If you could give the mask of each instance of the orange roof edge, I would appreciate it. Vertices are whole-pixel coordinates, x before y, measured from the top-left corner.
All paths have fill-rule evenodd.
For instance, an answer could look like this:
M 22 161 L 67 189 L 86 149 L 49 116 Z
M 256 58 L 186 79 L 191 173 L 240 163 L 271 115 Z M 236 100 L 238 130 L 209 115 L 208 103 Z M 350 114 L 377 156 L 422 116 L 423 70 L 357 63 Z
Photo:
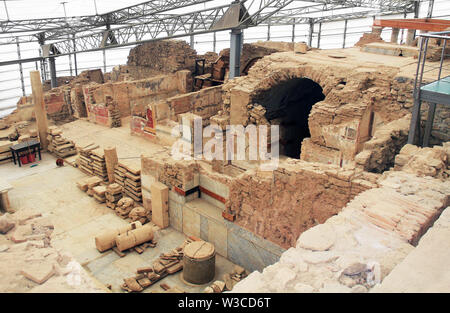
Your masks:
M 429 31 L 443 31 L 450 27 L 450 20 L 432 19 L 378 19 L 374 21 L 373 26 L 384 27 L 388 27 L 404 29 L 411 29 Z

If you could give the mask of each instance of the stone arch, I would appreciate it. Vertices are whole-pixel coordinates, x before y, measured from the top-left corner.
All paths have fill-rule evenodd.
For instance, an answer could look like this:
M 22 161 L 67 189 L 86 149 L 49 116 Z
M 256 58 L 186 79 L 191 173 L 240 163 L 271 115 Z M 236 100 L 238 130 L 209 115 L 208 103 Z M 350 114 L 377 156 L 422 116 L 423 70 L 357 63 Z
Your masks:
M 261 110 L 262 106 L 264 109 L 265 124 L 280 125 L 280 154 L 293 158 L 300 158 L 301 144 L 304 138 L 309 138 L 311 134 L 309 129 L 308 120 L 312 107 L 318 105 L 325 99 L 327 94 L 335 87 L 336 83 L 334 80 L 330 80 L 325 74 L 308 67 L 300 67 L 302 68 L 285 69 L 274 72 L 270 75 L 265 77 L 258 82 L 253 89 L 249 101 L 254 110 Z M 254 116 L 250 107 L 250 117 Z M 255 121 L 250 120 L 251 123 Z
M 258 94 L 253 97 L 254 102 L 266 109 L 264 116 L 271 125 L 278 125 L 280 128 L 280 153 L 291 158 L 300 158 L 301 146 L 303 139 L 311 136 L 308 125 L 308 118 L 314 104 L 325 99 L 320 85 L 308 78 L 293 78 L 278 83 L 273 87 Z

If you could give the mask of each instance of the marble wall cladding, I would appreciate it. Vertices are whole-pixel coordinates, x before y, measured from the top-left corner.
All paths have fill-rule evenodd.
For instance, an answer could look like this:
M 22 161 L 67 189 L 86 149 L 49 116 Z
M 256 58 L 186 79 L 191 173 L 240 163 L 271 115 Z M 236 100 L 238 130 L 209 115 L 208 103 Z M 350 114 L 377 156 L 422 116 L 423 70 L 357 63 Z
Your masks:
M 208 195 L 204 193 L 202 193 L 201 196 L 201 198 L 205 200 L 215 206 L 222 210 L 225 210 L 225 204 Z
M 169 190 L 169 200 L 180 204 L 184 204 L 197 198 L 198 198 L 198 193 L 196 192 L 189 195 L 185 197 L 172 190 Z
M 208 240 L 206 241 L 213 243 L 215 247 L 217 253 L 227 258 L 228 258 L 228 232 L 227 223 L 218 222 L 212 219 L 208 219 Z
M 176 202 L 169 200 L 169 215 L 171 226 L 189 236 L 195 236 L 214 244 L 217 253 L 225 257 L 234 263 L 244 267 L 250 271 L 261 271 L 266 267 L 277 262 L 282 254 L 285 250 L 277 245 L 266 240 L 235 224 L 225 220 L 217 214 L 211 214 L 206 207 L 202 207 L 201 203 L 197 201 L 182 205 Z M 194 206 L 192 203 L 198 203 Z
M 183 233 L 187 235 L 188 236 L 194 236 L 199 238 L 200 236 L 200 216 L 198 213 L 191 209 L 186 206 L 183 206 L 183 219 L 182 217 L 183 223 Z
M 183 232 L 183 220 L 182 205 L 173 201 L 169 201 L 169 218 L 170 226 L 180 232 Z
M 208 233 L 209 229 L 208 220 L 205 216 L 201 215 L 200 216 L 200 237 L 202 240 L 209 241 L 208 238 Z
M 212 179 L 205 175 L 200 174 L 200 177 L 199 182 L 200 186 L 205 188 L 210 191 L 226 199 L 229 197 L 229 187 L 226 185 L 222 183 Z
M 285 250 L 282 248 L 270 242 L 255 235 L 249 231 L 229 222 L 227 236 L 228 259 L 234 263 L 238 264 L 250 271 L 262 271 L 264 268 L 277 262 Z

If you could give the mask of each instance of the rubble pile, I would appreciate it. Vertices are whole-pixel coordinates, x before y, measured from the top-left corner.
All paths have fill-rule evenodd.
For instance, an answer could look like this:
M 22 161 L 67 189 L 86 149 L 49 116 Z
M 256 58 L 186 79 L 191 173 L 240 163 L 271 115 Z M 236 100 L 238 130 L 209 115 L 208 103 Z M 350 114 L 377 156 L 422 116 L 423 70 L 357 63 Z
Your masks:
M 128 292 L 140 292 L 167 276 L 178 272 L 183 269 L 183 248 L 193 240 L 187 239 L 182 245 L 167 253 L 161 254 L 159 258 L 153 262 L 153 266 L 149 267 L 139 268 L 137 270 L 137 275 L 133 277 L 125 278 L 121 288 Z
M 48 127 L 48 134 L 47 138 L 49 143 L 48 146 L 48 151 L 53 154 L 59 158 L 65 158 L 69 156 L 76 155 L 77 151 L 74 142 L 70 140 L 65 139 L 62 135 L 62 131 L 58 128 L 54 126 Z
M 2 282 L 0 286 L 0 292 L 48 292 L 57 290 L 59 292 L 104 292 L 91 279 L 78 263 L 69 255 L 64 252 L 52 247 L 52 236 L 54 227 L 50 217 L 42 214 L 38 210 L 24 208 L 12 214 L 8 213 L 0 217 L 0 239 L 2 243 L 0 249 L 2 264 L 0 271 Z M 75 266 L 79 275 L 77 284 L 70 284 L 67 274 L 73 273 Z
M 105 194 L 106 200 L 106 204 L 109 208 L 114 209 L 115 209 L 118 202 L 122 197 L 123 188 L 118 184 L 114 183 L 107 186 Z
M 128 197 L 123 197 L 118 201 L 116 206 L 115 209 L 116 214 L 124 219 L 128 218 L 128 216 L 131 211 L 135 206 L 135 204 L 134 200 Z
M 407 144 L 401 149 L 399 154 L 395 158 L 395 163 L 394 170 L 415 174 L 419 176 L 430 176 L 444 180 L 448 180 L 450 176 L 450 171 L 449 167 L 450 163 L 450 142 L 446 142 L 443 147 L 439 146 L 436 146 L 432 148 L 421 148 L 414 145 Z
M 211 285 L 205 288 L 204 292 L 207 293 L 220 293 L 224 291 L 231 291 L 235 285 L 243 279 L 247 277 L 248 275 L 247 271 L 242 267 L 238 265 L 235 265 L 232 272 L 223 275 L 223 281 L 217 280 L 219 281 L 216 281 Z
M 81 180 L 76 183 L 78 188 L 84 192 L 86 192 L 89 196 L 93 197 L 94 195 L 94 187 L 96 187 L 100 185 L 103 181 L 103 180 L 98 177 L 94 176 L 86 178 L 85 178 Z
M 80 154 L 79 161 L 79 166 L 82 171 L 90 175 L 95 175 L 99 177 L 104 181 L 108 181 L 105 158 L 104 157 L 104 151 L 97 145 L 91 144 L 79 149 Z
M 79 149 L 79 153 L 78 164 L 80 169 L 84 172 L 90 175 L 94 175 L 92 165 L 91 166 L 92 161 L 90 157 L 90 152 L 93 150 L 98 148 L 99 146 L 92 143 L 88 145 L 80 148 Z
M 357 43 L 356 42 L 355 46 L 360 47 L 364 46 L 366 44 L 374 42 L 384 42 L 384 41 L 378 33 L 364 33 Z
M 128 216 L 132 222 L 136 221 L 140 221 L 143 224 L 145 224 L 151 221 L 152 215 L 151 217 L 151 212 L 143 207 L 139 206 L 138 206 L 134 208 L 133 208 L 128 215 Z
M 11 160 L 12 158 L 12 154 L 10 148 L 13 144 L 13 142 L 7 141 L 0 141 L 0 164 L 2 164 L 12 162 Z
M 140 165 L 135 162 L 123 160 L 124 161 L 119 161 L 115 168 L 115 182 L 121 186 L 124 190 L 124 194 L 137 202 L 142 202 L 142 195 L 140 169 Z
M 100 203 L 104 203 L 106 200 L 106 194 L 105 196 L 106 190 L 106 186 L 100 185 L 92 188 L 93 193 L 93 197 Z

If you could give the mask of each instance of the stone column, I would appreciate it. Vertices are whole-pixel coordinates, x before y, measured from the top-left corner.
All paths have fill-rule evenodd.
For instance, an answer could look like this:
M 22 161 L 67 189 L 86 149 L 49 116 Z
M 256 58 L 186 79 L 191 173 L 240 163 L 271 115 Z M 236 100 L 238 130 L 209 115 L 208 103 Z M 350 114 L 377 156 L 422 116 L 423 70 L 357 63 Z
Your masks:
M 398 28 L 393 28 L 392 31 L 391 38 L 390 42 L 393 43 L 397 44 L 398 42 L 398 38 L 400 29 Z
M 37 123 L 37 127 L 39 135 L 41 146 L 43 150 L 47 150 L 48 144 L 47 136 L 48 124 L 46 110 L 44 100 L 43 88 L 42 85 L 39 71 L 31 71 L 30 76 L 32 91 L 32 96 L 34 105 L 34 109 Z
M 408 45 L 412 45 L 413 41 L 414 41 L 415 35 L 416 30 L 414 29 L 408 29 L 407 34 L 406 44 Z

